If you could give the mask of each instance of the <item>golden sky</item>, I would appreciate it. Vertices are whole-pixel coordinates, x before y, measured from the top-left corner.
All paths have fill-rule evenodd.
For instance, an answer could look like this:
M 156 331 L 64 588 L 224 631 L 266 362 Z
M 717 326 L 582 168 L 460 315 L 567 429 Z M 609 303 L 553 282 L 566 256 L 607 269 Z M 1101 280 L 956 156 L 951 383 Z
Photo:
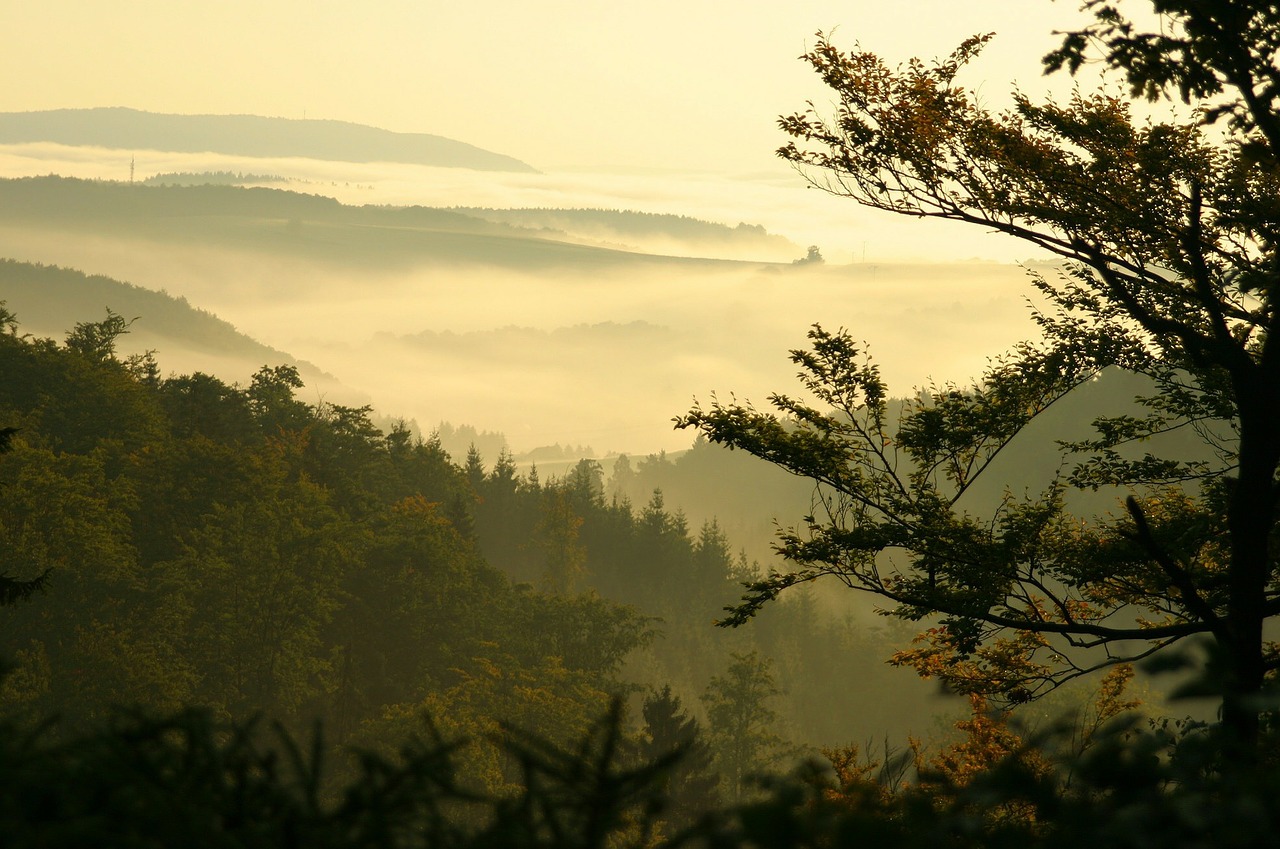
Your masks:
M 837 28 L 837 40 L 850 47 L 856 42 L 895 60 L 944 54 L 970 33 L 996 31 L 999 35 L 976 72 L 984 95 L 999 103 L 1014 83 L 1031 92 L 1039 90 L 1039 57 L 1055 43 L 1051 31 L 1079 18 L 1074 3 L 1045 0 L 901 0 L 894 2 L 811 0 L 647 0 L 636 2 L 569 0 L 363 0 L 222 0 L 197 4 L 180 0 L 3 0 L 0 4 L 0 112 L 112 105 L 174 113 L 238 113 L 347 120 L 397 131 L 435 133 L 515 156 L 543 170 L 748 172 L 780 169 L 771 152 L 782 142 L 775 118 L 823 95 L 815 78 L 797 58 L 812 42 L 814 31 Z

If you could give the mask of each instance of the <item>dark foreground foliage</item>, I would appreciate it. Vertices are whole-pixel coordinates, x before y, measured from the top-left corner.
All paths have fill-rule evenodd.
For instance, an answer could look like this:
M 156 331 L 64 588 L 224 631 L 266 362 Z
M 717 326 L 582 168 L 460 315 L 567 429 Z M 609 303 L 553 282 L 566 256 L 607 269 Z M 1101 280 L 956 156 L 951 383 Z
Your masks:
M 816 763 L 786 778 L 770 779 L 757 802 L 705 816 L 676 831 L 666 823 L 668 778 L 687 752 L 679 748 L 644 761 L 627 745 L 618 704 L 574 745 L 558 746 L 531 734 L 506 730 L 498 742 L 519 767 L 523 782 L 501 795 L 467 786 L 457 777 L 457 746 L 428 731 L 390 758 L 359 752 L 353 777 L 341 787 L 330 786 L 319 740 L 303 747 L 278 727 L 269 734 L 256 724 L 223 724 L 194 709 L 165 718 L 123 716 L 108 728 L 60 743 L 45 732 L 0 727 L 0 830 L 6 847 L 331 847 L 719 847 L 1064 847 L 1245 847 L 1273 845 L 1280 815 L 1272 803 L 1280 789 L 1280 772 L 1266 766 L 1238 767 L 1223 763 L 1215 729 L 1115 726 L 1084 755 L 1053 762 L 1046 748 L 1020 752 L 963 784 L 923 772 L 914 783 L 894 788 L 884 781 L 894 768 L 842 780 Z
M 496 797 L 462 785 L 455 772 L 457 746 L 429 733 L 405 745 L 393 760 L 368 752 L 356 755 L 356 775 L 344 788 L 329 787 L 319 737 L 305 748 L 278 726 L 266 734 L 255 724 L 222 724 L 205 711 L 188 710 L 166 718 L 124 717 L 106 729 L 59 744 L 40 731 L 26 735 L 9 726 L 0 733 L 0 832 L 7 847 L 308 847 L 628 846 L 649 845 L 661 808 L 655 784 L 677 755 L 670 754 L 650 764 L 627 766 L 616 709 L 587 733 L 578 748 L 561 749 L 533 735 L 504 736 L 504 750 L 519 764 L 524 780 L 521 791 Z

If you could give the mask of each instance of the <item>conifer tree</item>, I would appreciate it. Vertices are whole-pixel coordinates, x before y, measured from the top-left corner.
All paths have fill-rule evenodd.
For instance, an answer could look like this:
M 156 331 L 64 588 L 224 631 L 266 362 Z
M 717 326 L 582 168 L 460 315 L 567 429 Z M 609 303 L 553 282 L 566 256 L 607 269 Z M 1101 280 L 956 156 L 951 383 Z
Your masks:
M 713 754 L 696 719 L 689 716 L 668 684 L 660 691 L 652 691 L 643 703 L 642 711 L 645 723 L 639 755 L 642 763 L 655 763 L 676 749 L 682 753 L 665 780 L 664 789 L 672 807 L 663 815 L 672 834 L 693 824 L 699 816 L 714 809 L 719 802 L 718 787 L 720 780 L 713 770 Z

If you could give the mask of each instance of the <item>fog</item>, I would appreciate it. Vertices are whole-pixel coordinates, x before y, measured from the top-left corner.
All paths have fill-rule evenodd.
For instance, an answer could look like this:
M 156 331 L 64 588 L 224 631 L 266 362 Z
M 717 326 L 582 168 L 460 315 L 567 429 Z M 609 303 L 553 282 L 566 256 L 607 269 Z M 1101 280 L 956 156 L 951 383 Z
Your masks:
M 352 166 L 300 160 L 258 160 L 142 153 L 133 156 L 137 180 L 156 173 L 219 170 L 284 176 L 283 189 L 335 196 L 347 203 L 418 204 L 430 206 L 606 208 L 671 213 L 729 224 L 760 224 L 800 245 L 817 244 L 828 261 L 823 265 L 777 262 L 777 256 L 744 256 L 719 245 L 720 262 L 626 260 L 522 269 L 481 252 L 448 262 L 409 253 L 345 251 L 334 232 L 293 222 L 322 251 L 284 251 L 194 238 L 160 241 L 100 232 L 0 227 L 0 256 L 72 267 L 182 296 L 260 341 L 312 363 L 335 376 L 341 385 L 309 388 L 313 399 L 372 404 L 380 415 L 413 418 L 425 431 L 442 420 L 504 432 L 517 453 L 554 442 L 590 446 L 598 453 L 646 453 L 688 447 L 691 435 L 673 431 L 670 420 L 713 392 L 763 402 L 772 391 L 792 391 L 795 368 L 786 358 L 812 324 L 847 328 L 868 345 L 895 394 L 931 381 L 965 381 L 981 373 L 989 357 L 1035 332 L 1023 299 L 1030 291 L 1024 270 L 1007 261 L 1002 244 L 979 233 L 949 227 L 949 240 L 930 240 L 930 227 L 868 217 L 851 202 L 806 189 L 795 174 L 738 180 L 673 175 L 511 175 L 389 165 Z M 128 179 L 129 155 L 27 144 L 3 149 L 0 174 L 17 176 L 50 172 L 103 179 Z M 178 371 L 199 367 L 176 350 L 156 353 L 163 368 Z M 708 256 L 712 246 L 685 244 L 686 256 Z M 963 259 L 988 254 L 1005 262 Z M 250 372 L 222 376 L 244 381 Z

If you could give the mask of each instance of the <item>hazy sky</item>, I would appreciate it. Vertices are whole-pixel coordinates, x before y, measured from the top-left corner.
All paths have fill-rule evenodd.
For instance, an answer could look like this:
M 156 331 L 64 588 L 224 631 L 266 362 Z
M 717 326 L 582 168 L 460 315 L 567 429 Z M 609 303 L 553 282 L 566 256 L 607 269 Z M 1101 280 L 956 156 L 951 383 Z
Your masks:
M 1076 3 L 1045 0 L 899 0 L 891 3 L 842 0 L 646 0 L 640 3 L 573 0 L 364 0 L 226 0 L 201 4 L 164 0 L 3 0 L 0 4 L 0 112 L 117 105 L 155 111 L 185 113 L 240 113 L 349 120 L 399 131 L 435 133 L 513 155 L 543 170 L 749 172 L 781 168 L 771 153 L 782 141 L 775 118 L 823 95 L 814 77 L 797 58 L 812 42 L 815 30 L 837 28 L 840 42 L 861 44 L 895 59 L 945 54 L 966 35 L 983 31 L 999 32 L 974 80 L 995 103 L 1016 83 L 1029 91 L 1039 90 L 1038 58 L 1055 43 L 1050 31 L 1077 19 Z

